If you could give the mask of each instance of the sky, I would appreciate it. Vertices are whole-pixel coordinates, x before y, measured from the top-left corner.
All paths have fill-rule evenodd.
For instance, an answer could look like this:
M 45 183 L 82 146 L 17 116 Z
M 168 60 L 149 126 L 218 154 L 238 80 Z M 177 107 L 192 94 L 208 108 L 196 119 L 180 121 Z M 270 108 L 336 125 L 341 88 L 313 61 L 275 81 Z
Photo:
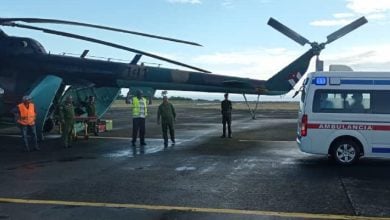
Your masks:
M 363 15 L 367 18 L 368 23 L 326 46 L 321 55 L 326 70 L 330 64 L 342 64 L 351 66 L 355 71 L 388 71 L 390 67 L 390 38 L 390 1 L 386 0 L 228 0 L 114 0 L 110 1 L 80 0 L 1 0 L 0 9 L 2 17 L 29 17 L 59 19 L 96 24 L 197 42 L 204 47 L 197 47 L 142 37 L 82 27 L 50 24 L 36 24 L 34 25 L 87 36 L 156 54 L 208 70 L 216 74 L 266 80 L 309 49 L 309 45 L 301 46 L 266 24 L 268 19 L 272 17 L 292 29 L 312 42 L 324 43 L 328 35 Z M 105 46 L 74 39 L 69 39 L 36 31 L 10 27 L 0 27 L 9 35 L 30 37 L 40 42 L 49 53 L 59 54 L 64 53 L 81 54 L 84 49 L 90 49 L 89 55 L 99 57 L 120 59 L 127 63 L 135 54 Z M 167 95 L 209 99 L 223 99 L 222 94 L 169 91 Z M 182 69 L 186 69 L 159 60 L 144 57 L 140 60 L 148 65 Z M 293 91 L 285 95 L 273 97 L 262 96 L 260 100 L 290 101 Z M 243 100 L 242 95 L 235 95 L 230 98 L 236 100 Z M 309 66 L 309 72 L 314 70 L 314 62 Z M 249 96 L 253 101 L 257 96 Z M 156 96 L 160 95 L 161 91 L 157 91 Z

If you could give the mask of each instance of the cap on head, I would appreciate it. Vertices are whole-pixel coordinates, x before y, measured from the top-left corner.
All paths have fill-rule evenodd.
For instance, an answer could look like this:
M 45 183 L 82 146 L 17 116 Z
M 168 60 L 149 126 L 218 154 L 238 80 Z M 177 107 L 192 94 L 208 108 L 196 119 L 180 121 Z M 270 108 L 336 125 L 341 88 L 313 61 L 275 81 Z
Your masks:
M 31 96 L 23 96 L 22 100 L 25 101 L 31 101 L 32 97 L 31 99 Z

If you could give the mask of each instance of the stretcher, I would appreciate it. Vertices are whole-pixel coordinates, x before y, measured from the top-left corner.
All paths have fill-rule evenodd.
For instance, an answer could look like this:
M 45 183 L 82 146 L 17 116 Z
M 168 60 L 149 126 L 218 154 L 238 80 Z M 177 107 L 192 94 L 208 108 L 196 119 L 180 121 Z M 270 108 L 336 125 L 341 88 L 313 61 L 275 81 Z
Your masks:
M 74 130 L 76 134 L 79 132 L 83 132 L 84 139 L 88 139 L 90 133 L 94 134 L 97 137 L 100 132 L 104 132 L 104 129 L 102 129 L 103 125 L 102 127 L 100 121 L 97 117 L 88 117 L 79 116 L 75 117 L 75 124 L 78 125 Z M 77 140 L 77 135 L 75 135 L 75 136 Z

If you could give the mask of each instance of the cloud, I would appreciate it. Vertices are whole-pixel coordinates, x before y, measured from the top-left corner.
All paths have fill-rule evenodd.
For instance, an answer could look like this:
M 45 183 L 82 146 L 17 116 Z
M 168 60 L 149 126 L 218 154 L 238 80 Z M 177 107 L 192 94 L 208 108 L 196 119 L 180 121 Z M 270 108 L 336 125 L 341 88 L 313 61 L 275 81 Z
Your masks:
M 174 3 L 185 4 L 200 4 L 202 3 L 201 0 L 166 0 L 170 3 Z
M 327 63 L 332 64 L 343 64 L 348 65 L 352 67 L 357 71 L 388 71 L 390 68 L 390 57 L 388 57 L 388 52 L 390 49 L 390 44 L 384 44 L 380 45 L 369 45 L 349 48 L 338 52 L 334 54 L 328 54 L 322 57 Z
M 324 27 L 333 26 L 343 26 L 348 24 L 354 21 L 358 16 L 354 13 L 337 13 L 333 14 L 333 19 L 329 19 L 315 20 L 309 23 L 310 25 L 315 26 L 326 26 Z M 379 16 L 378 17 L 379 19 Z
M 368 20 L 372 21 L 376 20 L 381 22 L 386 21 L 390 12 L 390 1 L 386 0 L 376 0 L 372 1 L 362 0 L 346 0 L 347 4 L 346 3 L 346 8 L 352 12 L 335 13 L 331 19 L 327 19 L 317 20 L 310 22 L 310 25 L 315 26 L 338 26 L 347 25 L 358 17 L 364 15 Z
M 385 14 L 381 13 L 375 13 L 373 14 L 368 15 L 365 17 L 369 20 L 382 20 L 386 19 L 387 16 Z
M 363 0 L 347 0 L 347 8 L 353 11 L 354 13 L 363 14 L 381 13 L 390 11 L 390 1 L 386 0 L 375 0 L 371 1 Z
M 234 5 L 233 0 L 225 0 L 221 3 L 223 7 L 229 8 L 233 8 L 233 3 Z
M 282 48 L 257 48 L 255 49 L 249 49 L 238 51 L 221 52 L 203 55 L 192 58 L 189 62 L 210 70 L 215 74 L 219 74 L 265 80 L 269 78 L 293 61 L 306 51 L 293 51 Z M 325 70 L 328 70 L 329 64 L 342 64 L 351 66 L 355 71 L 389 71 L 390 67 L 390 57 L 387 55 L 390 50 L 390 43 L 387 44 L 370 45 L 341 49 L 335 52 L 327 52 L 326 49 L 320 57 L 325 63 Z M 315 59 L 314 57 L 308 71 L 310 72 L 314 71 L 315 65 Z
M 299 50 L 288 50 L 284 48 L 267 48 L 261 47 L 242 50 L 232 51 L 226 51 L 215 53 L 202 55 L 188 59 L 188 63 L 211 71 L 215 74 L 250 78 L 254 79 L 267 80 L 283 68 L 292 62 L 306 51 Z M 390 50 L 390 43 L 386 44 L 376 44 L 353 47 L 347 47 L 333 52 L 323 51 L 320 57 L 325 62 L 324 67 L 326 72 L 330 64 L 341 64 L 350 66 L 356 71 L 389 71 L 390 67 L 390 57 L 387 55 Z M 313 72 L 315 67 L 315 59 L 314 56 L 307 72 Z M 290 98 L 294 92 L 289 92 L 283 100 Z M 171 58 L 176 56 L 180 57 L 180 55 L 173 55 L 163 54 Z M 296 89 L 300 86 L 297 84 Z
M 310 25 L 315 26 L 341 26 L 346 25 L 352 22 L 355 19 L 330 19 L 328 20 L 316 20 L 309 23 Z
M 350 14 L 344 13 L 346 14 L 340 13 L 342 14 L 336 14 L 334 15 L 335 19 L 331 19 L 315 20 L 309 23 L 310 25 L 315 26 L 321 26 L 325 27 L 334 26 L 343 26 L 351 23 L 352 22 L 357 19 L 356 15 Z M 381 13 L 373 13 L 375 14 L 370 14 L 365 16 L 368 20 L 372 21 L 375 20 L 379 21 L 382 20 L 382 21 L 386 19 L 387 16 L 385 14 Z
M 303 52 L 289 51 L 283 48 L 258 48 L 256 49 L 248 49 L 240 51 L 225 52 L 221 52 L 203 55 L 193 58 L 191 62 L 210 70 L 214 73 L 220 74 L 258 79 L 268 79 L 299 56 Z
M 337 13 L 332 16 L 335 17 L 337 19 L 350 18 L 355 16 L 355 14 L 351 13 Z

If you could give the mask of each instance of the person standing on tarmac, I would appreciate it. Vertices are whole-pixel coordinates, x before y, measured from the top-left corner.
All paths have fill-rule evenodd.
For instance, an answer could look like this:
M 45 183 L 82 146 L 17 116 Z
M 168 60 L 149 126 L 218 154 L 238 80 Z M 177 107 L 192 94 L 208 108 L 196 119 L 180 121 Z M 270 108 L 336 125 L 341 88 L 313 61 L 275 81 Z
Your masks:
M 62 136 L 63 144 L 65 148 L 69 148 L 72 147 L 73 134 L 74 128 L 75 118 L 75 114 L 74 109 L 72 96 L 67 96 L 64 103 L 60 106 L 60 110 L 59 113 L 61 122 L 62 132 Z
M 160 124 L 160 117 L 161 119 L 162 131 L 164 142 L 164 148 L 168 148 L 168 133 L 167 135 L 168 129 L 169 129 L 171 141 L 173 146 L 175 143 L 175 136 L 174 123 L 176 120 L 176 114 L 175 110 L 173 106 L 168 100 L 167 96 L 163 96 L 163 101 L 159 106 L 157 114 L 157 123 Z
M 221 112 L 222 116 L 223 132 L 221 138 L 225 138 L 226 136 L 226 123 L 228 126 L 228 137 L 231 138 L 232 138 L 231 124 L 231 120 L 232 104 L 230 100 L 228 100 L 228 93 L 225 93 L 224 96 L 225 99 L 221 102 Z
M 84 104 L 88 117 L 96 117 L 96 113 L 95 98 L 94 96 L 89 96 L 87 101 L 85 102 L 85 106 Z
M 95 97 L 90 95 L 86 101 L 82 103 L 86 110 L 88 118 L 89 118 L 90 122 L 88 123 L 88 127 L 92 128 L 92 129 L 88 129 L 91 130 L 93 129 L 93 133 L 94 133 L 97 137 L 98 133 L 96 122 L 96 119 L 92 120 L 91 119 L 92 117 L 94 118 L 98 117 L 96 116 L 96 112 Z
M 136 142 L 139 131 L 140 145 L 140 153 L 143 154 L 144 152 L 144 146 L 146 145 L 145 140 L 145 119 L 147 115 L 147 101 L 146 99 L 142 97 L 142 91 L 137 89 L 136 96 L 137 97 L 133 97 L 132 102 L 132 110 L 133 122 L 132 139 L 132 143 L 133 153 L 135 156 L 136 152 Z
M 37 142 L 37 138 L 35 122 L 36 118 L 36 110 L 34 105 L 31 100 L 31 96 L 24 96 L 22 99 L 22 103 L 21 103 L 17 105 L 17 109 L 16 116 L 17 122 L 21 130 L 22 137 L 24 142 L 25 149 L 28 153 L 30 151 L 29 144 L 28 136 L 27 135 L 29 129 L 31 132 L 32 139 L 34 146 L 34 150 L 35 150 L 39 151 L 40 149 Z

